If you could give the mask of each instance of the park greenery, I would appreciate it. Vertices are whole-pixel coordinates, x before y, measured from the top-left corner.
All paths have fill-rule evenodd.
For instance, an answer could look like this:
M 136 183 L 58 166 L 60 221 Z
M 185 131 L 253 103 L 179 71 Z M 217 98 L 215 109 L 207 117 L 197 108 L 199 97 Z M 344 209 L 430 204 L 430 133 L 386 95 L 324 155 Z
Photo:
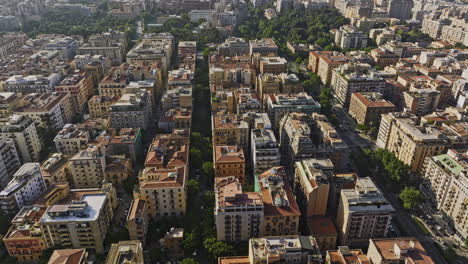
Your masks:
M 397 34 L 401 36 L 403 42 L 430 42 L 433 40 L 428 34 L 422 33 L 420 30 L 414 29 L 409 31 L 399 30 L 398 29 Z
M 263 13 L 264 11 L 262 7 L 257 7 L 249 6 L 248 17 L 237 27 L 237 36 L 242 37 L 246 39 L 273 38 L 281 51 L 286 52 L 286 42 L 289 41 L 300 44 L 316 44 L 322 47 L 326 50 L 331 50 L 335 49 L 333 42 L 333 36 L 329 31 L 333 29 L 349 23 L 349 19 L 345 18 L 336 9 L 328 8 L 317 10 L 306 10 L 292 9 L 285 11 L 282 15 L 270 20 L 266 19 Z
M 30 36 L 35 36 L 39 34 L 55 34 L 80 35 L 86 38 L 93 34 L 107 31 L 110 29 L 126 32 L 131 36 L 135 33 L 135 22 L 132 20 L 116 18 L 99 12 L 92 16 L 88 16 L 72 11 L 48 11 L 45 15 L 41 16 L 41 19 L 37 21 L 33 20 L 27 21 L 23 26 L 23 31 L 27 33 Z

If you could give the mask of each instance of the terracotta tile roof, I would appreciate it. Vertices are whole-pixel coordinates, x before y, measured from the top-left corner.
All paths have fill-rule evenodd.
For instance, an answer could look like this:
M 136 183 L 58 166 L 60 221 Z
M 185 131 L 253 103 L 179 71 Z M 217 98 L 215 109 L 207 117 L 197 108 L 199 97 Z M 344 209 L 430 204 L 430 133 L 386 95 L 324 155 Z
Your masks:
M 403 250 L 407 250 L 407 252 L 400 255 L 406 258 L 405 263 L 420 264 L 433 264 L 435 263 L 421 244 L 416 238 L 412 237 L 401 237 L 403 238 L 383 239 L 371 239 L 384 261 L 397 261 L 401 259 L 399 255 L 398 257 L 395 253 L 394 247 L 396 246 Z
M 284 167 L 278 166 L 279 167 L 274 167 L 267 171 L 259 175 L 258 182 L 259 180 L 260 191 L 262 195 L 264 207 L 264 216 L 300 216 L 301 214 L 292 191 L 292 190 L 286 180 L 286 173 Z
M 243 149 L 235 145 L 224 145 L 220 146 L 216 146 L 215 149 L 215 163 L 237 163 L 241 162 L 244 163 L 245 159 Z
M 167 169 L 145 168 L 143 171 L 143 179 L 140 185 L 140 189 L 145 189 L 168 188 L 176 188 L 185 186 L 186 176 L 186 167 L 181 167 L 176 169 Z M 150 175 L 156 175 L 155 179 L 151 179 L 144 177 Z
M 341 254 L 339 250 L 336 250 L 332 251 L 327 251 L 330 257 L 330 263 L 337 264 L 353 264 L 357 263 L 362 264 L 370 264 L 370 262 L 366 255 L 360 250 L 349 250 L 349 254 Z
M 84 263 L 84 259 L 86 255 L 86 253 L 85 249 L 65 249 L 61 250 L 55 250 L 49 260 L 48 264 L 79 264 Z

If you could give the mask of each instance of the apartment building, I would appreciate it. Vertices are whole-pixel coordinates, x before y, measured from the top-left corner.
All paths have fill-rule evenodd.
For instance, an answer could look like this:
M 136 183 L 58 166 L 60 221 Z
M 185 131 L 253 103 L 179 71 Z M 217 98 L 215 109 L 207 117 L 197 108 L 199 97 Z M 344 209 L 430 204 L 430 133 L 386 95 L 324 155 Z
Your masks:
M 357 28 L 349 25 L 346 25 L 339 28 L 341 29 L 336 30 L 335 35 L 335 44 L 344 49 L 363 49 L 367 47 L 368 36 Z
M 41 142 L 37 133 L 36 127 L 33 120 L 29 117 L 17 115 L 11 115 L 8 119 L 0 122 L 0 136 L 3 137 L 12 139 L 19 154 L 22 162 L 39 161 L 39 154 L 42 150 L 42 146 Z
M 447 141 L 441 132 L 428 126 L 418 124 L 414 115 L 406 113 L 389 113 L 382 115 L 382 117 L 376 144 L 379 148 L 383 148 L 395 154 L 398 159 L 409 166 L 411 172 L 417 172 L 422 168 L 425 158 L 440 154 L 443 152 L 447 144 Z
M 439 91 L 428 88 L 410 88 L 410 90 L 403 92 L 404 104 L 407 112 L 420 116 L 432 112 L 436 110 L 440 100 L 441 94 Z
M 316 239 L 318 245 L 321 251 L 332 250 L 336 248 L 338 238 L 338 234 L 332 217 L 324 216 L 312 216 L 307 219 L 307 223 L 310 234 L 312 236 Z
M 175 88 L 170 90 L 166 90 L 163 94 L 161 100 L 162 109 L 163 111 L 167 111 L 173 108 L 192 108 L 192 94 L 193 92 L 191 88 L 178 87 L 180 88 Z
M 13 106 L 18 102 L 18 98 L 21 96 L 19 94 L 12 92 L 0 92 L 0 118 L 5 118 L 10 117 L 8 116 L 12 114 Z
M 190 165 L 189 164 L 189 149 L 190 131 L 182 129 L 180 130 L 175 130 L 170 134 L 161 134 L 154 138 L 148 150 L 144 165 L 147 168 L 154 168 L 158 169 L 171 168 L 176 168 Z
M 225 40 L 225 42 L 218 45 L 218 54 L 222 56 L 232 57 L 236 56 L 245 55 L 249 54 L 250 50 L 250 48 L 249 43 L 248 43 L 242 38 L 241 38 L 230 37 Z
M 256 128 L 251 130 L 251 157 L 253 168 L 254 174 L 259 174 L 273 167 L 280 166 L 281 154 L 279 150 L 279 145 L 273 132 L 273 130 L 264 128 Z
M 46 184 L 46 186 L 50 186 L 54 184 L 62 183 L 66 183 L 73 184 L 73 181 L 70 174 L 68 170 L 68 160 L 69 160 L 68 156 L 61 153 L 53 153 L 50 157 L 41 164 L 41 168 L 42 176 Z
M 437 263 L 431 259 L 428 253 L 419 241 L 414 237 L 398 237 L 394 238 L 380 239 L 376 238 L 370 239 L 369 247 L 367 252 L 367 256 L 371 263 L 377 264 L 396 263 L 402 262 L 409 263 L 433 264 Z
M 298 192 L 298 200 L 301 206 L 302 211 L 305 213 L 306 217 L 319 216 L 326 216 L 327 211 L 330 187 L 330 180 L 331 176 L 329 172 L 333 170 L 333 162 L 329 159 L 307 159 L 301 161 L 295 162 L 295 182 L 297 186 L 296 189 Z
M 86 148 L 89 140 L 90 140 L 90 136 L 89 131 L 82 129 L 79 125 L 71 124 L 66 124 L 57 134 L 54 139 L 55 146 L 58 152 L 62 153 L 66 155 L 73 155 Z
M 36 93 L 42 94 L 45 93 L 51 93 L 54 87 L 57 83 L 60 78 L 56 75 L 51 75 L 47 76 L 39 75 L 29 75 L 25 76 L 21 75 L 14 75 L 4 81 L 5 91 L 23 94 Z
M 14 108 L 13 113 L 20 115 L 27 116 L 34 120 L 37 127 L 50 128 L 57 130 L 61 129 L 65 124 L 71 121 L 73 114 L 68 94 L 60 93 L 49 93 L 45 94 L 27 94 L 19 98 L 17 106 Z
M 233 176 L 237 178 L 243 184 L 245 180 L 245 159 L 244 152 L 242 148 L 236 145 L 219 145 L 214 147 L 214 171 L 215 177 L 226 177 Z
M 392 0 L 388 1 L 388 12 L 390 17 L 399 19 L 403 20 L 410 19 L 412 14 L 411 11 L 413 8 L 414 3 L 410 0 Z
M 42 176 L 39 163 L 25 163 L 17 170 L 6 186 L 0 193 L 0 206 L 2 210 L 6 215 L 11 216 L 15 215 L 23 206 L 31 205 L 46 189 L 46 186 Z
M 45 211 L 45 207 L 33 206 L 23 206 L 20 210 L 14 217 L 11 222 L 11 226 L 3 238 L 3 242 L 9 255 L 16 258 L 18 262 L 40 261 L 43 251 L 48 248 L 44 239 L 42 232 L 37 223 Z
M 111 136 L 109 140 L 106 144 L 106 153 L 109 155 L 123 155 L 127 158 L 131 159 L 132 163 L 134 163 L 138 160 L 143 159 L 143 150 L 142 133 L 141 129 L 137 128 L 120 128 L 116 133 Z
M 370 92 L 365 92 L 361 93 L 360 92 L 356 93 L 352 93 L 350 101 L 349 110 L 349 114 L 355 119 L 358 124 L 369 125 L 376 125 L 380 123 L 380 119 L 382 114 L 384 114 L 397 111 L 396 106 L 387 100 L 383 99 L 383 95 L 379 93 Z
M 307 264 L 313 264 L 324 263 L 317 242 L 314 237 L 310 236 L 288 235 L 283 236 L 268 236 L 257 238 L 251 238 L 249 241 L 249 256 L 250 264 L 273 263 L 277 262 L 282 263 Z
M 212 115 L 212 141 L 214 146 L 225 145 L 240 145 L 246 153 L 249 148 L 249 127 L 247 122 L 243 121 L 239 115 L 230 114 L 226 115 Z
M 67 36 L 68 37 L 57 37 L 49 39 L 48 40 L 44 47 L 45 50 L 49 50 L 58 51 L 60 54 L 62 59 L 65 60 L 70 60 L 76 55 L 76 51 L 79 45 L 78 41 L 72 38 Z
M 278 74 L 282 73 L 287 72 L 287 61 L 285 58 L 279 57 L 261 57 L 259 61 L 259 72 L 263 74 L 267 73 Z
M 85 249 L 62 249 L 60 250 L 54 250 L 49 260 L 48 264 L 83 264 L 87 263 L 88 258 L 88 254 Z
M 267 113 L 275 131 L 280 130 L 280 121 L 282 117 L 290 113 L 294 112 L 298 112 L 308 114 L 316 113 L 320 111 L 320 104 L 314 100 L 311 96 L 307 95 L 307 93 L 300 93 L 296 95 L 275 94 L 271 94 L 267 96 L 266 103 Z
M 240 91 L 236 93 L 235 94 L 236 113 L 240 115 L 250 112 L 262 112 L 263 109 L 261 101 L 257 95 L 256 93 L 244 92 L 245 91 Z
M 135 197 L 146 201 L 148 215 L 154 219 L 155 219 L 167 216 L 180 216 L 185 214 L 186 210 L 186 192 L 187 190 L 186 183 L 188 176 L 187 166 L 182 166 L 184 167 L 160 169 L 153 167 L 147 167 L 140 173 L 139 180 L 139 190 L 135 193 Z
M 126 220 L 130 240 L 139 240 L 144 246 L 146 243 L 146 234 L 148 230 L 149 220 L 146 201 L 141 199 L 134 199 L 131 204 L 129 210 Z
M 69 94 L 72 107 L 74 113 L 84 113 L 87 101 L 93 95 L 94 91 L 94 86 L 93 81 L 91 77 L 86 75 L 83 71 L 77 71 L 72 74 L 66 77 L 55 87 L 54 91 L 61 93 L 67 93 Z
M 70 158 L 68 166 L 68 169 L 73 180 L 75 188 L 97 188 L 102 186 L 103 182 L 106 178 L 105 177 L 106 162 L 105 155 L 103 155 L 102 151 L 99 146 L 94 145 L 90 145 L 85 149 L 80 151 Z
M 119 64 L 123 62 L 124 53 L 127 47 L 127 34 L 124 32 L 109 30 L 109 31 L 101 33 L 91 35 L 88 39 L 88 45 L 82 45 L 77 49 L 77 53 L 79 54 L 102 55 L 112 60 L 113 64 Z
M 438 209 L 445 213 L 447 217 L 452 220 L 455 228 L 460 237 L 466 237 L 468 234 L 468 228 L 466 222 L 468 218 L 468 214 L 464 206 L 464 202 L 468 196 L 468 182 L 466 174 L 466 169 L 468 166 L 468 158 L 467 153 L 458 151 L 451 148 L 446 154 L 439 155 L 426 158 L 424 166 L 423 180 L 421 184 L 421 189 L 425 195 L 435 206 Z
M 151 93 L 142 89 L 136 93 L 126 93 L 122 95 L 118 101 L 110 106 L 109 112 L 112 128 L 135 128 L 146 129 L 150 126 L 153 110 L 152 108 Z
M 304 92 L 304 89 L 301 82 L 297 76 L 297 75 L 293 73 L 289 74 L 285 73 L 282 73 L 278 75 L 280 79 L 281 83 L 281 93 L 287 94 L 292 93 L 299 93 Z
M 386 83 L 384 79 L 376 75 L 376 72 L 367 64 L 361 64 L 347 63 L 349 64 L 344 64 L 334 69 L 332 74 L 331 83 L 332 93 L 339 103 L 344 107 L 348 107 L 350 102 L 352 93 L 361 92 L 378 92 L 383 94 L 385 91 Z
M 180 107 L 178 108 L 173 108 L 169 110 L 162 115 L 158 121 L 158 128 L 163 130 L 169 133 L 175 129 L 190 129 L 191 127 L 192 116 L 192 112 L 191 108 L 186 108 Z
M 143 247 L 141 242 L 137 240 L 131 240 L 127 241 L 121 241 L 112 244 L 106 258 L 106 264 L 119 264 L 123 263 L 134 264 L 144 264 Z
M 251 57 L 254 53 L 258 53 L 264 56 L 271 54 L 277 54 L 278 50 L 278 47 L 272 38 L 264 38 L 264 39 L 254 40 L 250 40 L 249 43 L 250 51 L 250 55 Z
M 262 230 L 264 215 L 262 197 L 258 192 L 243 192 L 241 183 L 237 177 L 227 177 L 215 178 L 215 213 L 214 211 L 216 230 L 217 236 L 217 240 L 224 241 L 238 241 L 247 240 L 253 237 L 259 237 L 263 234 Z
M 359 246 L 367 244 L 370 238 L 382 238 L 387 236 L 388 229 L 395 211 L 393 207 L 385 198 L 381 192 L 370 178 L 358 178 L 354 189 L 345 189 L 341 190 L 341 198 L 338 210 L 336 221 L 340 239 L 340 244 L 345 245 Z
M 98 91 L 99 95 L 104 96 L 115 96 L 119 97 L 122 96 L 124 88 L 126 87 L 128 83 L 129 77 L 126 70 L 125 70 L 122 64 L 120 67 L 113 67 L 107 75 L 99 82 L 98 87 Z
M 294 194 L 288 182 L 288 179 L 284 167 L 278 166 L 279 167 L 274 167 L 258 175 L 258 182 L 255 186 L 257 191 L 261 194 L 264 208 L 263 235 L 268 236 L 276 236 L 293 235 L 298 233 L 299 224 L 299 220 L 301 213 L 295 199 Z
M 128 178 L 133 176 L 133 165 L 130 159 L 124 158 L 126 157 L 121 155 L 119 156 L 105 156 L 105 162 L 104 177 L 106 181 L 111 183 L 117 186 L 123 184 Z
M 320 78 L 322 82 L 327 85 L 330 84 L 332 77 L 332 71 L 336 68 L 343 64 L 348 63 L 349 59 L 348 57 L 341 53 L 336 52 L 324 51 L 311 51 L 309 57 L 309 69 L 317 74 Z
M 270 73 L 266 73 L 264 74 L 260 74 L 257 76 L 256 83 L 256 91 L 259 98 L 263 101 L 265 96 L 265 95 L 276 94 L 280 93 L 281 89 L 281 81 L 278 75 Z
M 88 102 L 88 107 L 91 118 L 108 118 L 109 114 L 110 106 L 118 102 L 119 98 L 120 97 L 114 96 L 110 96 L 94 95 Z
M 17 151 L 13 140 L 6 138 L 0 138 L 0 188 L 4 188 L 8 183 L 11 179 L 15 172 L 20 168 L 21 164 L 20 157 Z
M 363 253 L 361 249 L 351 249 L 347 246 L 340 246 L 339 245 L 338 250 L 327 250 L 325 263 L 329 264 L 338 263 L 348 264 L 361 263 L 370 263 L 370 261 L 368 257 Z
M 70 190 L 64 193 L 64 197 L 62 197 L 47 207 L 46 211 L 39 221 L 39 225 L 44 235 L 48 247 L 85 248 L 98 254 L 104 253 L 104 241 L 108 231 L 109 231 L 114 210 L 117 206 L 116 201 L 116 194 L 114 189 L 111 184 L 106 184 L 100 189 Z
M 331 160 L 337 170 L 344 169 L 347 163 L 350 150 L 346 143 L 342 139 L 333 126 L 328 121 L 325 116 L 315 113 L 311 114 L 299 113 L 293 113 L 281 118 L 279 134 L 282 164 L 287 167 L 288 171 L 293 172 L 294 162 L 309 158 L 327 158 Z

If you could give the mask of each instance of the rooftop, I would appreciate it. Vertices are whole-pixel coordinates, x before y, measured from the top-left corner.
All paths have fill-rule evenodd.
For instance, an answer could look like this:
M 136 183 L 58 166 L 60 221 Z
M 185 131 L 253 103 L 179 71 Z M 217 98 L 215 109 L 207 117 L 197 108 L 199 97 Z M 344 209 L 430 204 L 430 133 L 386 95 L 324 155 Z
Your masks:
M 379 239 L 371 239 L 371 244 L 374 244 L 384 261 L 399 261 L 403 258 L 405 263 L 422 264 L 435 264 L 435 263 L 421 244 L 416 238 L 412 237 L 397 237 L 399 238 Z
M 226 145 L 224 146 L 215 146 L 215 163 L 222 163 L 241 162 L 245 162 L 244 152 L 242 148 L 235 145 Z
M 49 260 L 48 264 L 81 264 L 86 257 L 86 250 L 84 249 L 63 249 L 59 250 L 55 250 Z
M 94 194 L 83 194 L 80 200 L 73 200 L 68 203 L 57 203 L 47 208 L 46 212 L 43 216 L 40 221 L 42 223 L 49 223 L 69 221 L 82 222 L 86 222 L 93 221 L 97 220 L 101 211 L 107 200 L 107 195 L 104 193 L 96 193 Z

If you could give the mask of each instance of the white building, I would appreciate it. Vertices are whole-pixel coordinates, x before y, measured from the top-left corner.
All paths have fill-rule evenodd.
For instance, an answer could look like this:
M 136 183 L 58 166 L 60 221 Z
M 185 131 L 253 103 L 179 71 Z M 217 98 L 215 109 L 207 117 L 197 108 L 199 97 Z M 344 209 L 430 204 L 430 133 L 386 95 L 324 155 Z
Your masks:
M 251 148 L 252 162 L 255 174 L 259 174 L 273 167 L 281 165 L 280 164 L 281 157 L 278 144 L 275 136 L 272 130 L 263 128 L 259 128 L 251 130 Z
M 14 175 L 12 180 L 8 184 L 0 193 L 0 206 L 3 212 L 8 215 L 14 215 L 24 206 L 30 205 L 46 190 L 46 186 L 42 176 L 39 163 L 25 163 Z
M 0 137 L 4 137 L 8 138 L 13 139 L 14 142 L 22 161 L 23 162 L 39 161 L 39 154 L 42 148 L 42 145 L 39 138 L 34 122 L 31 118 L 24 116 L 17 115 L 13 115 L 5 122 L 0 122 Z
M 20 168 L 21 164 L 20 159 L 15 146 L 13 140 L 5 138 L 0 138 L 0 188 L 5 187 L 10 180 L 16 171 Z

